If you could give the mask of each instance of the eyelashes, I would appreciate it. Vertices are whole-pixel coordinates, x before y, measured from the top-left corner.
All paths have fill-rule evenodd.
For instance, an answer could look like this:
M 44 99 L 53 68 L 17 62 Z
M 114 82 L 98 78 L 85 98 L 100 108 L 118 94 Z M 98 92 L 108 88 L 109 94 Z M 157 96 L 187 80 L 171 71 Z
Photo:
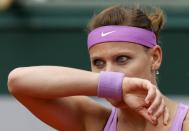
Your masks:
M 119 65 L 123 65 L 127 63 L 129 61 L 130 57 L 125 55 L 118 55 L 120 56 L 116 56 L 113 60 L 113 62 Z M 92 62 L 93 65 L 98 68 L 102 68 L 106 65 L 106 61 L 102 59 L 98 58 L 99 59 L 94 59 Z
M 127 56 L 122 55 L 117 57 L 116 58 L 116 62 L 119 64 L 125 64 L 129 59 L 129 57 Z
M 105 61 L 100 59 L 97 59 L 93 60 L 93 65 L 99 68 L 103 68 L 105 65 Z

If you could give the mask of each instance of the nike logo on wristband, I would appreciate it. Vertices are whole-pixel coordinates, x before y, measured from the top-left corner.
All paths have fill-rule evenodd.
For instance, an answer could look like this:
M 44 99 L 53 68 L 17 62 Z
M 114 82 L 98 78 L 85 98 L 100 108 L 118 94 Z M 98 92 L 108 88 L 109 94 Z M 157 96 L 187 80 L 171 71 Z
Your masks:
M 107 33 L 102 32 L 101 35 L 101 37 L 104 37 L 108 35 L 113 33 L 114 32 L 116 31 L 111 31 L 109 32 L 105 32 Z

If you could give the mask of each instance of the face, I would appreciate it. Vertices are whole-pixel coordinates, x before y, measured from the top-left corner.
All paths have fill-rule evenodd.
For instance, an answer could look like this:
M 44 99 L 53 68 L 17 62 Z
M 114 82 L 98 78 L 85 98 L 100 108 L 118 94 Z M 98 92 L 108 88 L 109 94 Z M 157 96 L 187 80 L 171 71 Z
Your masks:
M 158 46 L 154 48 L 150 49 L 146 49 L 146 48 L 140 45 L 127 42 L 105 42 L 107 43 L 98 44 L 90 48 L 89 53 L 90 54 L 91 66 L 93 72 L 108 71 L 121 72 L 125 74 L 126 76 L 131 77 L 137 77 L 147 79 L 151 81 L 153 83 L 156 81 L 154 76 L 155 74 L 155 69 L 156 71 L 159 67 L 161 63 L 161 48 Z
M 147 79 L 151 81 L 152 81 L 153 77 L 152 65 L 154 61 L 153 58 L 153 54 L 150 49 L 146 49 L 143 46 L 131 43 L 125 42 L 106 42 L 108 43 L 98 44 L 96 45 L 89 50 L 91 63 L 91 67 L 93 72 L 108 71 L 112 71 L 125 73 L 126 76 L 133 77 L 137 77 Z

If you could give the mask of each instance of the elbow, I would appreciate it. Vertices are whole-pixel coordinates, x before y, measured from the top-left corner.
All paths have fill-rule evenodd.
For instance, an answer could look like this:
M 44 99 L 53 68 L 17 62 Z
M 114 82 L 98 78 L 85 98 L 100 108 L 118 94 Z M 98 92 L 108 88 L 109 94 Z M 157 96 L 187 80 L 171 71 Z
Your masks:
M 11 94 L 15 95 L 13 94 L 16 94 L 20 92 L 20 88 L 19 90 L 20 86 L 19 83 L 23 68 L 17 68 L 13 70 L 9 73 L 8 78 L 7 87 L 8 85 L 8 90 Z

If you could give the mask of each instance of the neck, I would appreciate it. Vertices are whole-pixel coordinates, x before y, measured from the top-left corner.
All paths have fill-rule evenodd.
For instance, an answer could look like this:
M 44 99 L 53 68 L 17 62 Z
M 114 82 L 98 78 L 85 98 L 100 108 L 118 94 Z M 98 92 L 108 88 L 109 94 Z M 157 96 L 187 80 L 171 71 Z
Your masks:
M 128 108 L 123 108 L 125 109 L 119 109 L 118 114 L 118 128 L 121 128 L 118 130 L 126 129 L 131 130 L 131 129 L 135 131 L 144 131 L 146 124 L 147 126 L 147 121 L 140 115 L 134 111 Z

